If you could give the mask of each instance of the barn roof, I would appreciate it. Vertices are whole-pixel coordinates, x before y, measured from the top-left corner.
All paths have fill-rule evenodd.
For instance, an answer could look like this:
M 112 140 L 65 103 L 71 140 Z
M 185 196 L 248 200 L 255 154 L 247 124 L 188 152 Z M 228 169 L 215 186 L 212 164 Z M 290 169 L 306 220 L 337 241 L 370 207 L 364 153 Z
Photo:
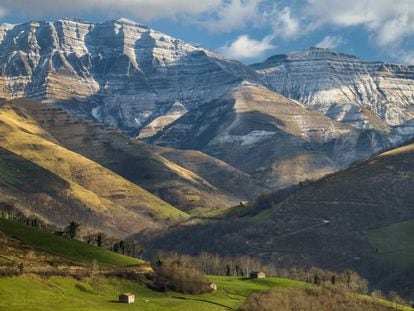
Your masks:
M 130 296 L 134 296 L 134 294 L 127 292 L 128 293 L 123 293 L 120 295 Z

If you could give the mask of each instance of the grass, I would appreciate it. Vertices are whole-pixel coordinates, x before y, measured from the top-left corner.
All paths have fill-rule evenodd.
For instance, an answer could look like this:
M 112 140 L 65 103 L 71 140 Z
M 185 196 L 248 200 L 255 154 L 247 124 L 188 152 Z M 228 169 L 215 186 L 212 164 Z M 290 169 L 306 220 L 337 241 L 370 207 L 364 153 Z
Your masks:
M 287 288 L 309 286 L 304 283 L 285 279 L 273 278 L 251 280 L 232 277 L 209 276 L 210 280 L 218 285 L 218 292 L 202 295 L 186 295 L 173 292 L 164 293 L 152 290 L 134 281 L 111 278 L 88 279 L 78 280 L 68 277 L 57 277 L 43 278 L 32 275 L 22 275 L 24 276 L 0 278 L 0 310 L 16 311 L 18 310 L 49 311 L 59 310 L 63 311 L 70 310 L 90 311 L 95 310 L 103 311 L 110 310 L 142 310 L 151 311 L 164 310 L 195 311 L 236 310 L 246 299 L 253 292 L 267 291 L 271 289 L 282 290 Z M 136 302 L 130 305 L 122 304 L 116 302 L 118 294 L 123 292 L 130 292 L 134 294 Z M 399 310 L 413 311 L 412 308 L 399 306 Z M 373 299 L 370 297 L 361 295 L 360 299 Z M 385 304 L 391 306 L 392 302 L 380 301 Z
M 0 109 L 0 133 L 7 133 L 0 142 L 1 147 L 51 172 L 72 184 L 71 191 L 74 197 L 78 198 L 88 205 L 97 213 L 102 213 L 102 206 L 111 210 L 116 214 L 121 216 L 125 214 L 120 207 L 136 212 L 140 212 L 143 208 L 149 211 L 159 218 L 167 220 L 179 220 L 187 218 L 186 214 L 160 199 L 144 189 L 89 159 L 58 144 L 52 136 L 35 122 L 22 108 L 7 104 Z M 11 175 L 12 171 L 8 170 L 6 165 L 0 163 L 0 177 L 5 176 L 11 184 L 20 182 L 20 178 Z M 113 195 L 121 191 L 128 194 L 123 199 L 112 199 Z M 140 206 L 136 207 L 138 201 Z
M 20 240 L 24 243 L 30 246 L 76 262 L 87 263 L 91 263 L 95 259 L 98 264 L 103 265 L 116 267 L 140 264 L 144 262 L 138 259 L 121 255 L 110 251 L 106 249 L 94 246 L 75 240 L 69 240 L 68 238 L 57 236 L 53 234 L 9 220 L 4 219 L 0 219 L 0 231 L 1 231 Z
M 4 159 L 0 159 L 0 178 L 5 184 L 13 186 L 17 186 L 23 184 L 26 179 L 31 176 L 34 170 L 36 170 L 36 166 L 29 162 L 8 160 Z
M 406 221 L 394 224 L 377 229 L 371 230 L 366 233 L 370 241 L 378 250 L 378 255 L 402 267 L 407 267 L 414 264 L 414 220 Z
M 201 310 L 234 310 L 244 301 L 251 292 L 265 291 L 275 287 L 283 288 L 295 286 L 302 286 L 302 283 L 283 279 L 271 278 L 264 280 L 246 280 L 233 277 L 210 277 L 210 279 L 218 285 L 218 291 L 212 294 L 200 295 L 187 295 L 171 292 L 165 293 L 154 291 L 136 282 L 111 278 L 101 278 L 97 283 L 90 279 L 79 281 L 72 278 L 54 277 L 46 279 L 31 275 L 16 277 L 0 278 L 0 309 L 13 310 L 70 310 L 181 310 Z M 120 304 L 115 302 L 119 293 L 127 291 L 132 292 L 136 297 L 136 303 L 129 305 Z M 96 285 L 98 283 L 98 291 Z

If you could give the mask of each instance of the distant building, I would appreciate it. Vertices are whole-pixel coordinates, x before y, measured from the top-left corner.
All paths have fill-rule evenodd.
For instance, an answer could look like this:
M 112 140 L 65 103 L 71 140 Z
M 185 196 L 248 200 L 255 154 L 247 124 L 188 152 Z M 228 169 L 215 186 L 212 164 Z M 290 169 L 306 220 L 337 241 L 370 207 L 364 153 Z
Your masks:
M 266 278 L 266 276 L 264 272 L 251 272 L 250 274 L 250 278 L 252 279 L 261 278 Z
M 240 201 L 239 207 L 247 207 L 249 203 L 249 201 Z
M 119 302 L 126 303 L 134 303 L 135 301 L 135 296 L 133 294 L 129 293 L 122 293 L 124 294 L 119 295 Z

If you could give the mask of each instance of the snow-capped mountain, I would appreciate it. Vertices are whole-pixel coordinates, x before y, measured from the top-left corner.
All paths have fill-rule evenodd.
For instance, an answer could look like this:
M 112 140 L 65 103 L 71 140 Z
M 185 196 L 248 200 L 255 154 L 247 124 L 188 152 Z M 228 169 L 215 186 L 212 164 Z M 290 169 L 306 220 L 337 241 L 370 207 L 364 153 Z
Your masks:
M 3 24 L 0 28 L 0 92 L 3 97 L 19 97 L 24 96 L 43 101 L 69 103 L 68 107 L 89 113 L 99 120 L 133 133 L 161 117 L 156 126 L 161 128 L 195 106 L 211 101 L 245 80 L 257 80 L 255 71 L 236 61 L 224 60 L 220 55 L 202 48 L 194 46 L 129 20 L 123 19 L 96 24 L 70 19 L 53 22 L 30 22 L 19 25 Z M 80 105 L 72 104 L 74 100 L 87 103 Z M 147 135 L 151 135 L 151 130 L 146 130 Z
M 68 19 L 55 22 L 30 22 L 18 25 L 4 24 L 0 26 L 0 97 L 11 98 L 24 96 L 45 102 L 57 103 L 78 114 L 93 118 L 154 143 L 177 148 L 201 150 L 228 163 L 270 186 L 283 187 L 346 167 L 353 161 L 364 159 L 372 154 L 411 138 L 414 134 L 414 71 L 413 67 L 364 62 L 354 57 L 323 49 L 310 49 L 285 55 L 273 56 L 263 63 L 247 66 L 237 61 L 228 60 L 216 53 L 184 42 L 127 19 L 121 19 L 96 24 L 74 19 Z
M 396 130 L 410 135 L 414 134 L 414 66 L 408 66 L 388 64 L 381 62 L 366 62 L 354 56 L 335 52 L 329 49 L 317 48 L 310 48 L 302 51 L 272 56 L 262 63 L 251 65 L 261 74 L 262 80 L 269 88 L 286 96 L 300 101 L 306 106 L 320 111 L 331 118 L 359 128 L 372 128 L 382 131 L 388 131 L 392 127 Z

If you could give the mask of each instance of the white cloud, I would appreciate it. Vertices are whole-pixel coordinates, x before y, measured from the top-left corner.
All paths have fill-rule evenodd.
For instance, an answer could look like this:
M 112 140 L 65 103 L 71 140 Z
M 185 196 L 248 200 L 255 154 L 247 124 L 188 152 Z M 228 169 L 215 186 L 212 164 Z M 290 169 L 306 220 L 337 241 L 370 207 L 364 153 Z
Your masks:
M 247 35 L 240 35 L 236 40 L 229 44 L 227 44 L 218 50 L 225 56 L 229 58 L 236 59 L 244 59 L 257 57 L 263 55 L 263 53 L 276 47 L 271 43 L 271 37 L 267 36 L 263 38 L 263 39 L 259 41 L 251 38 Z
M 59 15 L 63 12 L 67 15 L 88 12 L 98 12 L 114 16 L 125 15 L 144 21 L 167 17 L 174 18 L 181 14 L 200 14 L 216 8 L 221 7 L 224 0 L 205 0 L 201 1 L 187 0 L 116 0 L 40 0 L 33 1 L 20 0 L 1 0 L 1 6 L 8 9 L 24 13 L 32 17 L 50 15 L 54 14 Z
M 322 48 L 333 49 L 337 48 L 337 47 L 343 43 L 343 38 L 339 36 L 331 36 L 327 35 L 329 36 L 325 36 L 320 42 L 316 44 L 316 47 Z
M 403 55 L 400 56 L 400 59 L 406 64 L 410 65 L 414 65 L 414 52 L 403 52 Z
M 298 37 L 301 33 L 300 24 L 299 20 L 293 16 L 290 7 L 284 7 L 282 10 L 274 9 L 272 13 L 268 15 L 268 19 L 270 16 L 270 22 L 272 23 L 273 33 L 273 37 L 281 37 L 285 39 L 294 39 Z
M 397 49 L 399 50 L 394 50 L 389 53 L 391 53 L 393 57 L 398 59 L 404 64 L 410 65 L 414 65 L 414 52 L 410 50 L 411 51 L 406 51 L 402 49 Z
M 321 25 L 324 24 L 329 24 L 342 27 L 355 26 L 363 26 L 371 35 L 375 43 L 379 46 L 384 47 L 390 44 L 397 44 L 407 37 L 414 35 L 414 5 L 413 0 L 349 0 L 345 1 L 341 0 L 308 0 L 308 4 L 304 11 Z
M 210 11 L 206 18 L 200 22 L 203 26 L 212 31 L 219 32 L 226 32 L 231 31 L 242 28 L 254 21 L 256 24 L 261 18 L 258 9 L 258 7 L 262 0 L 233 0 L 229 1 L 224 1 L 220 7 L 214 9 L 214 11 Z
M 0 6 L 0 18 L 1 18 L 7 15 L 8 12 L 7 11 L 4 7 Z

